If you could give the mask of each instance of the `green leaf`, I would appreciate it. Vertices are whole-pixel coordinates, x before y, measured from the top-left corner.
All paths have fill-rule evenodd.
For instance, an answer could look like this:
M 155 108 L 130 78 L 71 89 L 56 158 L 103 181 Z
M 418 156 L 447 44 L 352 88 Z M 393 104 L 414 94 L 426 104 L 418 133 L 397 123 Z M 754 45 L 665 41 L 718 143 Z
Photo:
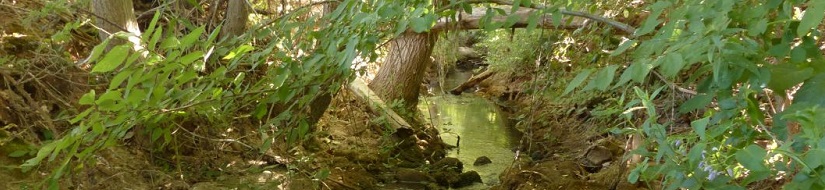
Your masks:
M 461 3 L 462 8 L 464 9 L 465 13 L 472 14 L 472 9 L 473 11 L 471 4 L 467 3 Z
M 157 142 L 157 140 L 161 137 L 162 133 L 162 130 L 158 128 L 153 129 L 150 138 L 150 140 L 153 142 Z
M 748 175 L 744 180 L 742 180 L 741 186 L 746 186 L 752 182 L 759 181 L 767 178 L 770 177 L 771 173 L 771 171 L 767 170 L 760 170 L 756 171 L 751 171 Z
M 95 99 L 95 92 L 96 91 L 92 90 L 91 91 L 83 95 L 79 100 L 79 104 L 82 105 L 91 105 L 94 103 Z
M 147 27 L 146 31 L 144 33 L 141 37 L 143 39 L 148 39 L 146 38 L 150 36 L 148 35 L 154 35 L 155 29 L 161 29 L 161 27 L 156 27 L 156 26 L 161 14 L 160 15 L 160 10 L 156 10 L 152 19 Z M 158 31 L 158 33 L 161 33 L 161 31 Z
M 777 92 L 783 92 L 788 89 L 808 79 L 813 76 L 814 72 L 813 68 L 808 67 L 806 68 L 799 68 L 793 64 L 789 64 L 784 64 L 769 65 L 770 75 L 771 77 L 768 83 L 768 87 Z
M 131 90 L 126 99 L 126 103 L 133 105 L 138 105 L 146 99 L 149 97 L 147 97 L 147 93 L 145 90 L 138 88 Z
M 808 6 L 804 13 L 804 14 L 797 29 L 797 36 L 801 37 L 806 36 L 809 30 L 818 26 L 825 16 L 825 1 L 819 0 L 812 0 L 808 2 Z
M 321 168 L 315 175 L 315 179 L 321 180 L 325 180 L 330 174 L 330 170 L 326 168 Z
M 178 48 L 183 49 L 187 49 L 196 43 L 205 30 L 204 26 L 201 26 L 194 30 L 193 31 L 182 38 L 181 37 L 180 44 L 181 46 Z
M 86 110 L 77 115 L 72 119 L 69 121 L 71 124 L 75 124 L 81 120 L 82 119 L 89 115 L 93 110 L 94 109 L 86 109 Z
M 707 138 L 705 132 L 709 121 L 709 117 L 707 117 L 691 122 L 691 126 L 699 137 L 700 137 L 701 140 L 707 140 Z
M 713 99 L 714 96 L 709 94 L 700 94 L 690 99 L 681 105 L 680 104 L 679 111 L 681 113 L 685 113 L 699 109 L 704 108 L 709 104 L 710 104 Z
M 201 48 L 204 49 L 208 49 L 212 44 L 218 36 L 222 27 L 222 25 L 218 25 L 217 28 L 214 29 L 208 37 L 206 43 L 203 43 Z
M 532 13 L 528 16 L 526 30 L 529 32 L 536 28 L 538 23 L 538 20 L 541 18 L 540 12 L 537 11 Z
M 670 53 L 665 56 L 665 59 L 663 63 L 659 66 L 659 70 L 661 70 L 663 75 L 667 78 L 671 78 L 675 77 L 684 66 L 684 60 L 681 54 L 677 53 L 673 52 L 675 53 Z
M 573 90 L 579 86 L 580 86 L 583 81 L 589 76 L 592 71 L 592 69 L 586 69 L 582 71 L 568 84 L 568 85 L 562 94 L 563 95 L 565 95 Z
M 614 78 L 615 74 L 615 72 L 618 67 L 617 65 L 610 65 L 599 72 L 591 82 L 593 84 L 593 88 L 600 90 L 606 90 L 612 82 Z M 589 83 L 588 86 L 590 86 Z
M 621 54 L 631 47 L 636 43 L 636 40 L 626 40 L 620 44 L 617 48 L 617 49 L 612 52 L 611 55 L 612 56 L 620 55 Z
M 114 77 L 113 77 L 109 84 L 108 89 L 114 89 L 120 86 L 127 78 L 131 76 L 131 74 L 136 70 L 125 70 L 120 72 Z
M 164 49 L 172 49 L 180 46 L 180 41 L 174 36 L 166 36 L 168 37 L 164 38 L 160 45 L 161 48 Z
M 25 155 L 30 151 L 22 150 L 18 150 L 13 152 L 12 152 L 7 156 L 14 158 L 15 158 L 21 157 Z
M 816 104 L 820 106 L 825 106 L 825 98 L 822 98 L 822 95 L 825 94 L 825 73 L 814 76 L 806 81 L 797 92 L 794 98 L 794 103 L 807 103 Z
M 123 108 L 123 104 L 117 104 L 118 101 L 119 103 L 122 99 L 122 93 L 118 90 L 111 90 L 113 91 L 108 91 L 100 96 L 94 103 L 98 105 L 99 109 L 106 111 L 118 111 Z
M 807 168 L 803 168 L 803 170 L 807 170 L 808 168 L 813 169 L 815 169 L 821 166 L 825 165 L 825 160 L 822 159 L 825 158 L 825 150 L 821 149 L 814 149 L 807 152 L 804 158 L 804 163 L 808 165 L 808 167 Z M 813 172 L 811 171 L 805 171 L 808 172 Z
M 282 73 L 275 77 L 275 79 L 272 84 L 274 85 L 273 88 L 280 88 L 284 83 L 289 76 L 288 70 L 284 70 L 284 73 Z
M 747 31 L 749 36 L 756 36 L 762 34 L 767 30 L 768 22 L 766 19 L 759 19 L 755 24 L 751 24 Z
M 790 53 L 790 62 L 793 63 L 801 63 L 806 61 L 807 57 L 805 49 L 801 46 L 797 46 L 792 49 Z
M 130 45 L 120 45 L 115 47 L 104 56 L 94 67 L 91 72 L 109 72 L 115 69 L 122 64 L 126 59 L 130 49 Z
M 191 53 L 190 53 L 180 58 L 180 64 L 184 65 L 188 65 L 198 59 L 203 58 L 204 54 L 204 52 L 200 51 L 196 51 Z
M 403 21 L 399 21 L 399 22 L 396 27 L 397 27 L 395 32 L 394 35 L 399 35 L 407 30 L 408 24 L 409 26 L 409 21 L 407 20 L 401 20 Z
M 154 51 L 163 33 L 163 29 L 162 27 L 158 27 L 156 32 L 153 34 L 149 40 L 148 44 L 148 48 L 150 51 Z
M 410 21 L 410 26 L 413 31 L 417 33 L 419 33 L 427 31 L 430 27 L 431 23 L 428 19 L 421 17 L 415 17 L 417 18 L 412 18 Z
M 559 9 L 558 11 L 554 12 L 551 14 L 554 26 L 558 27 L 563 25 L 562 21 L 563 17 L 563 15 Z
M 250 51 L 254 50 L 254 47 L 249 45 L 241 45 L 222 58 L 222 59 L 227 60 L 229 60 L 241 55 L 242 55 Z
M 640 27 L 634 32 L 633 36 L 642 36 L 654 31 L 655 27 L 659 25 L 662 22 L 658 20 L 664 9 L 668 7 L 672 4 L 671 3 L 667 1 L 659 1 L 650 6 L 652 10 L 651 12 L 652 12 L 646 19 L 643 23 L 641 27 Z
M 510 28 L 516 23 L 521 20 L 521 16 L 519 15 L 512 14 L 507 16 L 503 26 L 501 27 L 506 28 Z
M 95 62 L 102 54 L 103 50 L 105 50 L 108 46 L 110 39 L 106 39 L 98 45 L 94 47 L 87 61 L 88 63 Z
M 187 70 L 185 71 L 176 77 L 176 80 L 178 84 L 182 84 L 190 81 L 193 79 L 197 78 L 197 72 L 193 70 Z
M 735 157 L 737 161 L 745 167 L 745 168 L 754 172 L 766 171 L 770 170 L 764 164 L 764 159 L 767 155 L 767 151 L 759 146 L 751 144 L 745 148 L 736 152 Z

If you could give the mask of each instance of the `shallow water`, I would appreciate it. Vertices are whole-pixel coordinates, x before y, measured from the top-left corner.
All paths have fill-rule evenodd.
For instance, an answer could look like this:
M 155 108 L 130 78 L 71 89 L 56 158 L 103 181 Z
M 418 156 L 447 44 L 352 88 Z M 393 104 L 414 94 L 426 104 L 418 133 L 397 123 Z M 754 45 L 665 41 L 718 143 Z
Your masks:
M 444 142 L 459 147 L 450 151 L 447 156 L 458 158 L 464 165 L 464 171 L 477 171 L 480 175 L 484 184 L 478 184 L 461 189 L 487 189 L 492 185 L 498 184 L 499 180 L 498 176 L 513 162 L 515 154 L 512 150 L 516 147 L 519 139 L 519 133 L 514 129 L 506 125 L 505 119 L 494 104 L 481 97 L 476 96 L 470 93 L 464 93 L 463 95 L 457 96 L 446 94 L 423 98 L 419 106 L 422 111 L 438 129 Z M 445 81 L 447 87 L 453 87 L 470 77 L 464 73 L 459 73 Z M 486 156 L 493 160 L 491 164 L 480 166 L 473 166 L 474 161 L 481 156 Z

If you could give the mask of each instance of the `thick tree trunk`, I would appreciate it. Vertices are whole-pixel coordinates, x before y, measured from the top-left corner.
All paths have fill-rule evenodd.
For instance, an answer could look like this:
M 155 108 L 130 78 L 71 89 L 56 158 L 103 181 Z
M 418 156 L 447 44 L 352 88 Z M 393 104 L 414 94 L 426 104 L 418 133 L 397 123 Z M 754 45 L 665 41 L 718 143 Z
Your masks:
M 222 29 L 221 34 L 222 37 L 235 37 L 240 35 L 245 32 L 246 24 L 248 20 L 249 10 L 246 3 L 246 0 L 229 0 L 226 12 L 225 23 Z
M 118 32 L 125 31 L 136 35 L 128 39 L 136 44 L 134 45 L 136 50 L 140 49 L 139 37 L 141 33 L 134 13 L 133 4 L 131 0 L 92 0 L 92 9 L 94 14 L 98 16 L 96 19 L 96 24 L 101 30 L 99 33 L 99 37 L 103 40 L 108 39 L 110 35 Z M 125 43 L 125 41 L 120 40 L 116 40 L 107 47 L 112 47 L 119 44 Z
M 379 96 L 389 103 L 398 100 L 402 100 L 405 109 L 411 110 L 417 105 L 420 86 L 423 79 L 424 72 L 428 65 L 431 64 L 430 55 L 433 49 L 436 37 L 428 33 L 415 33 L 407 32 L 390 41 L 389 52 L 384 63 L 381 67 L 377 75 L 369 85 Z

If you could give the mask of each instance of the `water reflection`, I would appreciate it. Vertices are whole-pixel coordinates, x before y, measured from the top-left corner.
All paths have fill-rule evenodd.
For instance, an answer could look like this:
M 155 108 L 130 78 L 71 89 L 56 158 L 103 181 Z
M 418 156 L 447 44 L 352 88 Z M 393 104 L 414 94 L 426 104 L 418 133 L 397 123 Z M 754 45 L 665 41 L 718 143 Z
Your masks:
M 443 141 L 454 146 L 460 136 L 459 148 L 449 152 L 448 156 L 457 158 L 463 162 L 465 171 L 475 170 L 480 174 L 485 185 L 472 186 L 465 189 L 486 189 L 499 182 L 498 175 L 510 165 L 514 158 L 514 152 L 510 151 L 517 145 L 518 133 L 513 129 L 505 125 L 505 121 L 496 109 L 495 105 L 480 97 L 472 95 L 453 96 L 449 95 L 443 95 L 426 98 L 419 107 L 423 112 L 432 116 L 431 120 L 436 124 L 440 131 Z M 480 156 L 488 156 L 493 163 L 482 166 L 473 166 L 473 162 Z

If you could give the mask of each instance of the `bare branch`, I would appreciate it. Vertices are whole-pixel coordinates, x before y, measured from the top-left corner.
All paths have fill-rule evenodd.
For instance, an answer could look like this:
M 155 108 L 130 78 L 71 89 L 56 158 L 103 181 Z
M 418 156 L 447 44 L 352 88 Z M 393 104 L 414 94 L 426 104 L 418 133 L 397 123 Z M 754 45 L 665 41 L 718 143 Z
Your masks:
M 561 14 L 571 16 L 584 18 L 609 25 L 627 34 L 632 34 L 636 29 L 633 27 L 624 23 L 613 20 L 596 15 L 583 12 L 566 10 L 563 9 L 559 11 Z M 477 4 L 484 3 L 488 3 L 502 5 L 507 5 L 511 6 L 514 5 L 512 1 L 502 0 L 467 0 L 462 2 L 458 2 L 445 7 L 436 11 L 443 11 L 450 8 L 456 8 L 456 6 L 462 3 Z M 547 19 L 543 19 L 539 23 L 539 27 L 550 28 L 548 24 L 552 25 L 552 22 L 548 22 Z M 537 9 L 544 9 L 548 7 L 538 4 L 532 4 L 526 8 Z M 512 27 L 526 27 L 526 22 L 521 23 L 521 21 Z M 438 25 L 445 25 L 447 24 L 437 23 L 436 26 L 443 27 Z M 571 26 L 563 26 L 562 28 L 573 27 Z M 530 13 L 526 13 L 524 19 Z M 473 28 L 463 28 L 466 29 L 475 29 Z M 464 26 L 463 22 L 461 26 Z M 518 10 L 517 13 L 520 11 L 522 10 Z

